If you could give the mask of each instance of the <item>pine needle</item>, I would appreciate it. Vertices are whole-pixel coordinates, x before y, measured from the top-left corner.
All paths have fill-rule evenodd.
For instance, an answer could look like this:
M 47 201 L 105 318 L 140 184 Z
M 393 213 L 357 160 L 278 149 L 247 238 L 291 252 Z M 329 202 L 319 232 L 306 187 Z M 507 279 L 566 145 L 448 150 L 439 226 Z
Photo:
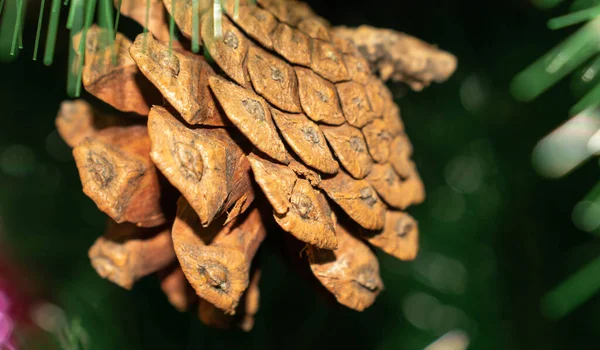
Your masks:
M 600 0 L 574 0 L 570 7 L 569 6 L 569 11 L 575 12 L 578 11 L 593 7 L 600 4 Z
M 553 49 L 516 76 L 511 84 L 511 91 L 514 97 L 523 101 L 531 101 L 583 63 L 598 53 L 600 49 L 598 45 L 600 41 L 600 18 L 589 22 L 566 40 Z
M 171 10 L 171 14 L 169 24 L 169 53 L 172 53 L 173 39 L 175 35 L 175 25 L 174 21 L 176 5 L 175 6 L 176 0 L 172 0 L 171 6 L 172 6 Z
M 533 0 L 534 5 L 540 8 L 549 9 L 549 8 L 553 8 L 559 5 L 564 0 Z
M 25 23 L 25 16 L 28 2 L 25 0 L 22 1 L 22 6 L 20 20 L 20 29 L 18 34 L 19 48 L 19 49 L 23 49 L 23 30 Z
M 572 214 L 572 220 L 578 228 L 586 232 L 598 235 L 600 226 L 600 183 L 597 183 L 574 208 Z M 591 151 L 590 153 L 595 153 L 598 139 L 597 133 L 589 139 L 587 148 Z
M 596 6 L 591 8 L 590 8 L 579 11 L 566 15 L 554 18 L 548 21 L 548 27 L 554 30 L 559 29 L 576 24 L 591 20 L 600 15 L 600 6 Z
M 114 27 L 113 33 L 114 32 L 116 36 L 117 31 L 118 33 L 118 28 L 120 16 L 121 14 L 122 0 L 119 0 L 117 10 L 115 22 Z
M 75 2 L 73 27 L 70 30 L 70 37 L 68 49 L 69 51 L 69 57 L 67 75 L 67 94 L 73 98 L 76 94 L 76 89 L 78 73 L 77 68 L 79 63 L 77 53 L 79 51 L 74 48 L 74 37 L 79 33 L 83 34 L 85 6 L 80 0 L 71 0 L 72 4 Z
M 39 41 L 41 33 L 41 29 L 43 21 L 43 16 L 45 5 L 45 0 L 42 0 L 40 9 L 39 14 L 37 29 L 35 42 L 34 47 L 33 60 L 36 61 L 37 59 L 38 49 L 39 45 Z
M 220 0 L 214 0 L 213 5 L 213 28 L 214 38 L 219 40 L 222 36 L 222 10 L 220 2 Z
M 150 0 L 147 0 L 146 3 L 145 15 L 145 19 L 143 31 L 144 36 L 143 47 L 143 51 L 145 52 L 147 48 L 147 39 L 148 35 L 147 34 L 148 32 L 149 16 Z
M 600 104 L 600 84 L 598 84 L 594 87 L 582 98 L 570 109 L 569 114 L 573 115 L 577 114 L 590 107 L 596 106 Z
M 235 20 L 237 20 L 239 17 L 239 12 L 240 0 L 235 0 L 234 7 L 234 11 L 233 15 Z
M 581 96 L 585 92 L 589 91 L 591 86 L 592 87 L 598 83 L 600 83 L 600 55 L 593 59 L 590 63 L 585 65 L 579 70 L 574 74 L 571 83 L 571 89 L 575 95 Z
M 72 29 L 75 13 L 75 7 L 78 6 L 79 6 L 79 2 L 83 0 L 72 0 L 70 4 L 69 10 L 66 27 L 68 29 Z
M 199 18 L 200 14 L 199 7 L 199 0 L 192 0 L 192 52 L 197 53 L 198 53 L 200 49 L 199 46 Z
M 96 0 L 87 0 L 86 8 L 85 13 L 85 20 L 84 27 L 79 44 L 78 52 L 79 56 L 77 81 L 75 88 L 75 97 L 79 97 L 81 90 L 82 75 L 84 63 L 85 53 L 85 49 L 87 38 L 87 32 L 91 25 L 94 17 L 96 6 Z
M 145 34 L 148 32 L 149 28 L 149 18 L 150 4 L 150 0 L 146 0 L 145 17 L 143 32 Z
M 112 10 L 113 6 L 112 4 L 112 0 L 100 0 L 99 7 L 101 10 L 99 18 L 100 26 L 106 29 L 108 36 L 109 43 L 112 43 L 116 35 L 113 26 L 113 14 Z
M 48 66 L 53 63 L 53 59 L 55 48 L 56 39 L 60 16 L 60 8 L 61 4 L 60 0 L 52 0 L 52 5 L 47 34 L 46 41 L 44 59 L 44 64 Z
M 101 43 L 107 46 L 110 48 L 112 55 L 112 64 L 115 65 L 117 64 L 117 48 L 114 44 L 116 36 L 116 33 L 114 33 L 113 24 L 114 26 L 112 7 L 113 9 L 112 0 L 100 0 L 98 4 L 98 9 L 99 13 L 98 20 L 100 27 L 105 29 L 104 33 L 105 33 L 106 40 Z M 104 47 L 100 48 L 104 50 Z
M 600 290 L 600 257 L 597 258 L 564 281 L 544 296 L 541 303 L 541 307 L 544 314 L 551 319 L 560 319 L 588 300 Z
M 15 55 L 16 47 L 18 39 L 20 34 L 21 29 L 23 6 L 23 0 L 17 0 L 17 10 L 15 26 L 13 32 L 13 37 L 11 47 L 10 55 Z

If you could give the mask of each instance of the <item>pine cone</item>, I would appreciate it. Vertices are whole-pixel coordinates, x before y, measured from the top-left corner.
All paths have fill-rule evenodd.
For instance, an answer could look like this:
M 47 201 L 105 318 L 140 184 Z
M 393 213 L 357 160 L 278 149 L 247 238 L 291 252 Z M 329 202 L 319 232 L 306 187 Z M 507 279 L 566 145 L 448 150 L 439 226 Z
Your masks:
M 131 114 L 110 116 L 95 112 L 85 101 L 64 102 L 57 118 L 58 131 L 73 150 L 85 193 L 111 218 L 106 234 L 95 243 L 89 253 L 93 265 L 100 275 L 128 289 L 142 276 L 158 272 L 164 292 L 176 308 L 183 311 L 195 304 L 204 323 L 219 327 L 237 326 L 249 331 L 258 307 L 258 268 L 251 263 L 263 240 L 280 229 L 290 234 L 282 242 L 304 241 L 308 258 L 297 257 L 301 250 L 294 248 L 296 264 L 308 264 L 317 280 L 342 304 L 359 311 L 371 305 L 383 288 L 377 260 L 368 243 L 401 260 L 414 260 L 418 249 L 418 223 L 403 210 L 424 200 L 424 188 L 411 157 L 412 150 L 390 90 L 370 69 L 371 64 L 348 38 L 335 35 L 330 25 L 301 1 L 259 0 L 257 6 L 242 2 L 238 9 L 232 0 L 223 4 L 222 37 L 216 36 L 212 10 L 199 13 L 199 36 L 210 61 L 185 49 L 189 43 L 184 39 L 167 49 L 163 17 L 154 15 L 149 34 L 140 34 L 133 44 L 119 33 L 114 47 L 100 45 L 105 34 L 98 26 L 88 30 L 83 81 L 87 91 L 121 111 L 147 114 L 147 120 Z M 184 36 L 191 40 L 194 22 L 191 0 L 164 1 Z M 139 9 L 145 2 L 130 0 L 126 14 L 139 21 Z M 166 103 L 151 106 L 159 92 Z

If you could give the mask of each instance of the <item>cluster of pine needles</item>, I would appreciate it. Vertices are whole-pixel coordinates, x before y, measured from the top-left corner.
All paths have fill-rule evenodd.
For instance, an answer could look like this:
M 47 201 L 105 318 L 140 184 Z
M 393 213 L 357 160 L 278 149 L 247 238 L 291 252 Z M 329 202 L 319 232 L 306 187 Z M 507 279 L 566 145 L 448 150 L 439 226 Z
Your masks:
M 539 142 L 533 153 L 534 163 L 543 175 L 556 178 L 564 176 L 590 157 L 598 154 L 598 139 L 600 132 L 600 0 L 575 0 L 570 5 L 568 14 L 550 19 L 547 24 L 549 29 L 555 30 L 577 25 L 582 25 L 563 41 L 517 75 L 512 82 L 511 91 L 514 97 L 522 101 L 532 101 L 571 74 L 570 88 L 574 96 L 580 98 L 568 112 L 573 117 Z M 588 300 L 600 291 L 600 256 L 592 261 L 547 293 L 542 299 L 541 306 L 545 315 L 553 319 L 560 319 Z M 592 189 L 573 210 L 573 221 L 580 229 L 597 234 L 600 230 L 600 183 Z M 533 0 L 534 4 L 543 9 L 552 9 L 567 2 L 563 0 Z
M 82 38 L 76 48 L 70 45 L 67 81 L 67 92 L 70 97 L 79 97 L 81 93 L 82 73 L 85 56 L 85 43 L 88 30 L 94 23 L 105 30 L 106 38 L 102 44 L 115 49 L 114 61 L 116 65 L 116 52 L 115 39 L 118 32 L 123 0 L 105 0 L 51 0 L 47 10 L 46 0 L 41 0 L 35 39 L 33 46 L 33 60 L 37 61 L 40 56 L 40 49 L 42 38 L 45 32 L 45 43 L 42 55 L 43 63 L 48 66 L 53 64 L 62 6 L 68 7 L 66 26 L 70 34 L 69 43 L 74 43 L 73 37 L 81 32 Z M 24 46 L 23 32 L 27 8 L 27 0 L 0 0 L 0 21 L 14 21 L 13 31 L 4 31 L 0 35 L 10 36 L 10 55 L 14 57 Z M 199 22 L 201 14 L 206 11 L 212 11 L 214 20 L 214 34 L 216 39 L 221 38 L 222 31 L 223 0 L 192 0 L 192 14 L 193 28 L 191 42 L 191 51 L 197 54 L 200 50 Z M 169 26 L 170 32 L 169 49 L 172 49 L 173 40 L 177 38 L 174 19 L 177 0 L 172 0 L 170 12 L 174 16 L 169 16 Z M 143 29 L 144 33 L 148 32 L 150 5 L 151 0 L 146 0 L 145 24 Z M 240 6 L 240 0 L 233 0 L 234 4 L 235 16 Z M 250 0 L 251 4 L 256 0 Z

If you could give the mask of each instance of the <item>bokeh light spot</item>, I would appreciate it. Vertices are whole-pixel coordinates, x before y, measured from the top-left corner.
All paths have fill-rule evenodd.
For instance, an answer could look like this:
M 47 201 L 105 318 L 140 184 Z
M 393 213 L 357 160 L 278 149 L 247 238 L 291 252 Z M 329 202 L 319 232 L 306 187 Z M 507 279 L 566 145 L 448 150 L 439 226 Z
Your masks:
M 441 254 L 429 252 L 422 252 L 418 257 L 413 265 L 413 268 L 416 274 L 417 279 L 443 293 L 447 293 L 460 295 L 464 292 L 467 280 L 467 271 L 464 265 L 459 261 Z
M 10 319 L 8 315 L 9 314 L 0 313 L 0 349 L 1 349 L 3 345 L 7 344 L 10 340 L 11 335 L 14 327 L 13 323 Z
M 467 111 L 475 113 L 482 110 L 486 105 L 489 99 L 489 89 L 479 75 L 472 74 L 465 78 L 460 87 L 460 96 L 463 106 Z
M 445 168 L 444 172 L 446 181 L 450 187 L 459 192 L 464 193 L 473 193 L 479 188 L 482 182 L 484 173 L 481 162 L 477 158 L 468 156 L 460 156 L 454 158 Z
M 8 147 L 0 153 L 0 169 L 5 173 L 17 177 L 24 177 L 29 175 L 35 170 L 35 156 L 33 151 L 29 148 L 23 145 L 16 144 Z
M 410 294 L 403 300 L 402 307 L 405 318 L 416 327 L 423 330 L 427 330 L 429 326 L 429 316 L 439 304 L 438 300 L 434 297 L 428 294 L 421 292 L 416 292 L 411 294 Z
M 466 202 L 462 194 L 457 193 L 445 185 L 444 187 L 440 187 L 433 192 L 430 198 L 431 211 L 430 212 L 435 219 L 445 222 L 454 222 L 462 218 L 466 210 Z
M 584 200 L 578 203 L 574 208 L 572 214 L 572 219 L 575 225 L 580 229 L 586 232 L 591 232 L 597 229 L 600 225 L 600 205 L 596 202 Z

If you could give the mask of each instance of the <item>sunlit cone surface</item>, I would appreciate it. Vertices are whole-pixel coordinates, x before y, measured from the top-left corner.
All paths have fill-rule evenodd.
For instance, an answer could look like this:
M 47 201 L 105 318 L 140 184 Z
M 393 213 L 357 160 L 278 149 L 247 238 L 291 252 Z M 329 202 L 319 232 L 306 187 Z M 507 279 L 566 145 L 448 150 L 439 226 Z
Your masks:
M 402 210 L 425 199 L 424 188 L 411 157 L 413 150 L 400 119 L 399 109 L 384 82 L 389 77 L 420 87 L 449 77 L 454 65 L 435 75 L 437 66 L 424 65 L 421 73 L 413 63 L 409 79 L 406 72 L 382 72 L 353 44 L 351 32 L 341 37 L 305 4 L 297 1 L 259 0 L 257 5 L 241 1 L 237 10 L 233 1 L 225 2 L 220 27 L 215 26 L 213 8 L 190 12 L 197 5 L 190 0 L 164 1 L 184 36 L 193 41 L 196 32 L 210 59 L 186 50 L 185 43 L 169 49 L 159 17 L 154 17 L 149 33 L 139 35 L 132 43 L 120 38 L 117 64 L 126 65 L 127 75 L 95 65 L 109 61 L 109 55 L 98 50 L 86 52 L 84 72 L 115 72 L 104 77 L 102 93 L 90 88 L 92 94 L 124 112 L 136 111 L 147 119 L 124 114 L 120 118 L 97 113 L 82 100 L 63 103 L 56 124 L 67 143 L 72 146 L 86 194 L 112 219 L 108 231 L 89 251 L 98 274 L 128 289 L 142 276 L 157 272 L 167 297 L 179 311 L 195 307 L 201 320 L 210 326 L 251 328 L 258 305 L 258 268 L 253 260 L 262 242 L 271 235 L 285 235 L 305 243 L 308 259 L 296 251 L 294 258 L 311 269 L 316 279 L 343 305 L 360 311 L 370 306 L 383 288 L 378 262 L 369 244 L 401 260 L 414 260 L 418 250 L 418 230 L 416 221 Z M 436 61 L 440 56 L 453 61 L 454 57 L 403 33 L 405 53 Z M 141 98 L 135 99 L 135 109 L 107 89 L 134 89 L 138 98 L 149 88 L 160 92 L 164 98 L 162 105 L 139 105 Z M 127 15 L 140 22 L 138 1 L 128 1 Z M 87 41 L 96 43 L 101 30 L 88 31 Z M 385 48 L 396 58 L 403 56 L 391 46 Z M 130 78 L 140 72 L 144 77 Z

